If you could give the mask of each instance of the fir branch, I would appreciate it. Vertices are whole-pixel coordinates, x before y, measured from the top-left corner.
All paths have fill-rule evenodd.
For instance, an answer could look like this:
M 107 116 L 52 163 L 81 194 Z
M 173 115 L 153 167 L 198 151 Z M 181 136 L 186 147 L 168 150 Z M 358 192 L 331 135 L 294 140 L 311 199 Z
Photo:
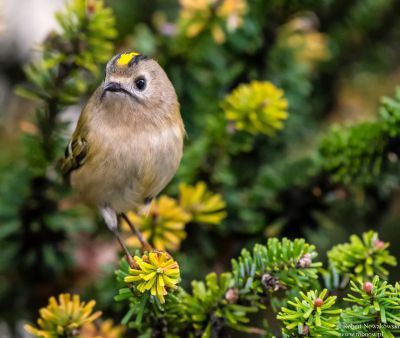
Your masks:
M 389 272 L 384 266 L 385 265 L 395 266 L 398 262 L 394 256 L 390 255 L 388 250 L 389 244 L 379 239 L 377 233 L 373 231 L 368 232 L 363 234 L 362 238 L 355 235 L 350 236 L 350 243 L 340 244 L 333 247 L 328 253 L 329 261 L 332 267 L 342 274 L 348 274 L 352 277 L 358 280 L 363 280 L 367 278 L 371 278 L 375 275 L 378 275 L 385 279 L 388 276 Z
M 343 311 L 341 321 L 341 333 L 344 335 L 349 335 L 353 333 L 362 334 L 362 333 L 389 338 L 393 338 L 396 336 L 392 333 L 400 333 L 400 286 L 398 282 L 394 286 L 385 281 L 383 281 L 376 275 L 371 282 L 367 281 L 363 281 L 357 282 L 351 281 L 351 290 L 353 293 L 349 294 L 344 300 L 349 303 L 353 303 L 352 307 Z

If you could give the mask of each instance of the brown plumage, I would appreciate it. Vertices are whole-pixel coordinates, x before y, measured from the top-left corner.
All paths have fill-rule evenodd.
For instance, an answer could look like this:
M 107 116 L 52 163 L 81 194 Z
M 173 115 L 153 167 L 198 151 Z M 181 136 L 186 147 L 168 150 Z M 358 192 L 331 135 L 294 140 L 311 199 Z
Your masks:
M 68 146 L 62 165 L 62 174 L 69 179 L 72 187 L 84 202 L 99 207 L 109 228 L 115 232 L 117 225 L 117 215 L 136 208 L 155 196 L 165 187 L 175 174 L 182 156 L 183 140 L 185 132 L 179 109 L 179 105 L 174 88 L 164 71 L 155 60 L 132 53 L 115 56 L 107 65 L 105 81 L 96 90 L 81 113 L 76 129 Z

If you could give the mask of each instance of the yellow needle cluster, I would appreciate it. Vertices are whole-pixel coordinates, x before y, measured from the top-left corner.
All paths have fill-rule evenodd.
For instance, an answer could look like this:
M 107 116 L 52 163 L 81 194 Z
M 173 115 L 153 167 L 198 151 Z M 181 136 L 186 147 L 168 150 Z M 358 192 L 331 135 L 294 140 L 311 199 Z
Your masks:
M 163 195 L 159 199 L 152 202 L 149 211 L 144 210 L 138 213 L 131 212 L 127 215 L 133 223 L 139 228 L 143 235 L 156 249 L 163 250 L 174 250 L 178 249 L 181 242 L 186 236 L 185 227 L 186 223 L 190 221 L 190 215 L 183 209 L 179 206 L 176 200 L 167 196 Z M 135 235 L 128 239 L 127 244 L 139 247 L 140 246 Z
M 328 60 L 331 55 L 329 48 L 329 40 L 327 35 L 322 33 L 318 32 L 312 19 L 306 16 L 299 16 L 290 21 L 281 28 L 278 39 L 278 44 L 283 47 L 287 47 L 293 50 L 295 57 L 299 63 L 305 64 L 312 69 L 320 62 Z
M 262 133 L 271 136 L 278 130 L 282 129 L 284 120 L 288 117 L 288 102 L 284 97 L 284 91 L 274 86 L 271 82 L 265 81 L 252 81 L 252 83 L 239 85 L 233 92 L 226 97 L 222 105 L 227 119 L 233 122 L 237 130 L 243 130 L 255 134 Z
M 92 313 L 96 302 L 92 300 L 87 303 L 80 301 L 80 295 L 60 294 L 57 301 L 55 297 L 50 297 L 48 307 L 40 309 L 40 317 L 37 322 L 39 327 L 38 329 L 30 325 L 25 325 L 25 330 L 36 337 L 45 338 L 54 338 L 63 337 L 78 336 L 83 325 L 92 322 L 101 316 L 101 312 L 99 311 Z
M 138 266 L 137 270 L 130 268 L 130 276 L 125 277 L 125 282 L 134 284 L 137 290 L 143 293 L 149 291 L 152 296 L 156 297 L 162 305 L 165 301 L 164 295 L 167 295 L 167 289 L 174 289 L 179 281 L 180 279 L 180 272 L 178 263 L 167 253 L 163 251 L 154 251 L 141 257 L 135 256 L 134 259 Z
M 225 218 L 227 214 L 225 210 L 226 204 L 221 195 L 212 193 L 207 190 L 207 185 L 203 182 L 198 182 L 196 185 L 192 186 L 182 183 L 179 187 L 180 195 L 179 202 L 180 200 L 180 206 L 191 215 L 191 221 L 201 223 L 218 224 Z
M 297 57 L 300 62 L 308 64 L 311 66 L 318 62 L 321 62 L 329 59 L 330 55 L 329 51 L 327 47 L 327 38 L 324 34 L 317 32 L 310 32 L 305 34 L 299 33 L 294 34 L 288 38 L 288 44 L 289 46 L 298 50 Z
M 225 208 L 226 204 L 221 195 L 208 191 L 207 186 L 204 182 L 199 182 L 193 186 L 185 184 L 181 184 L 179 188 L 179 200 L 163 195 L 157 200 L 153 201 L 149 210 L 143 210 L 137 213 L 132 212 L 128 213 L 128 217 L 139 229 L 147 240 L 158 250 L 167 250 L 176 251 L 179 247 L 181 242 L 186 236 L 185 228 L 186 224 L 190 222 L 214 224 L 219 224 L 226 216 Z M 128 238 L 127 244 L 131 246 L 140 247 L 140 244 L 135 235 Z M 128 226 L 123 223 L 123 228 L 129 231 Z

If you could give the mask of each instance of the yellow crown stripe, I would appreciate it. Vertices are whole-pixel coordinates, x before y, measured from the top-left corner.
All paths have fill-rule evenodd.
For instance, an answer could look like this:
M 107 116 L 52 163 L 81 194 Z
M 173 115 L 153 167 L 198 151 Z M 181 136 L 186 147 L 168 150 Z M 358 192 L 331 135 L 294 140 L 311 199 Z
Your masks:
M 119 66 L 123 66 L 128 64 L 133 58 L 141 54 L 136 52 L 132 52 L 130 53 L 124 53 L 118 58 L 117 63 Z

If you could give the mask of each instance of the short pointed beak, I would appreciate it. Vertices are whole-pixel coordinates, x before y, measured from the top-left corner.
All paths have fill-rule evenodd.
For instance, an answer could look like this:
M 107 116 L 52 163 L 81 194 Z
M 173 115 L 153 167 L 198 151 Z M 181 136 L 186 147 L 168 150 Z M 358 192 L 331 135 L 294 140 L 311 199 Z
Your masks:
M 106 93 L 106 92 L 110 92 L 123 93 L 131 97 L 136 100 L 138 100 L 138 98 L 132 93 L 123 87 L 120 83 L 111 81 L 104 84 L 103 88 L 103 92 L 101 96 L 101 99 L 103 99 Z
M 123 87 L 119 83 L 115 82 L 109 82 L 105 84 L 103 88 L 104 92 L 108 91 L 113 92 L 120 92 L 124 91 Z

